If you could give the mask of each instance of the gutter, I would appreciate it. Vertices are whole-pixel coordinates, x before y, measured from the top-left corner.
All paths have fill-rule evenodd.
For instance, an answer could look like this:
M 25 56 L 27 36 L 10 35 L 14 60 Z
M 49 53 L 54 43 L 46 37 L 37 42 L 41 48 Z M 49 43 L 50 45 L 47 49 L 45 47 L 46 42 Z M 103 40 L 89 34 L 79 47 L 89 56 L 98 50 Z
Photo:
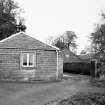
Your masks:
M 58 80 L 58 72 L 59 74 L 58 67 L 58 50 L 56 50 L 57 58 L 57 66 L 56 70 L 57 68 L 56 75 L 56 80 Z

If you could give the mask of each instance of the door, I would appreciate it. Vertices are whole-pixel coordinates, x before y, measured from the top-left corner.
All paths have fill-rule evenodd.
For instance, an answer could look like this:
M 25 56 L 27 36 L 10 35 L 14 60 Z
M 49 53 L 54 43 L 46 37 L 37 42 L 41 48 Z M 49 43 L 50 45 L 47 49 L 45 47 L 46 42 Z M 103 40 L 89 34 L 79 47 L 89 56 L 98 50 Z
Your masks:
M 96 60 L 92 60 L 90 64 L 90 75 L 94 78 L 96 74 L 96 68 L 97 70 L 96 65 L 97 64 Z

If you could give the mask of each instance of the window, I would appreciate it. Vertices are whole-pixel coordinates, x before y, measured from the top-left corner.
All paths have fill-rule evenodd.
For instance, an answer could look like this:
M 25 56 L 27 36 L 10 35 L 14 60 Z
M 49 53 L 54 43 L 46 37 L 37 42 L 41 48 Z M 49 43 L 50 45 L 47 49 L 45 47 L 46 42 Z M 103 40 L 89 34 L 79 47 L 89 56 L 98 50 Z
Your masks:
M 68 54 L 64 56 L 67 58 L 69 58 L 69 54 Z
M 22 66 L 25 67 L 34 67 L 34 62 L 35 56 L 34 58 L 34 53 L 23 53 L 22 56 Z

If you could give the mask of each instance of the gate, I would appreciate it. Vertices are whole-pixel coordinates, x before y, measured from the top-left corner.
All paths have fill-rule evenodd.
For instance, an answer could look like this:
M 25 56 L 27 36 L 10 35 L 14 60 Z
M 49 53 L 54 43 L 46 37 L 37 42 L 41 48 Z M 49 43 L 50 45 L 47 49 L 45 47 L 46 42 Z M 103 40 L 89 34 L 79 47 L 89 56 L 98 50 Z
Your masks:
M 90 74 L 94 79 L 96 77 L 97 65 L 97 60 L 93 60 L 91 61 L 90 62 Z

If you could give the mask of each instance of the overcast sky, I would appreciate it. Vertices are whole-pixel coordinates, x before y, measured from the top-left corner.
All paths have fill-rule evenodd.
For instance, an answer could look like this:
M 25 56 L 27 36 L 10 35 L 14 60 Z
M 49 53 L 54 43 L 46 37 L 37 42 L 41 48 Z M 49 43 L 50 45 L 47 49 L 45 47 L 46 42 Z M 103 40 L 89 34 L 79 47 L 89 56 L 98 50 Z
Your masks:
M 36 38 L 42 41 L 44 41 L 50 36 L 56 36 L 63 33 L 68 30 L 73 31 L 75 32 L 78 37 L 78 41 L 77 42 L 79 46 L 79 50 L 83 49 L 87 44 L 88 46 L 87 37 L 91 32 L 92 32 L 94 28 L 94 24 L 98 22 L 100 18 L 99 14 L 101 10 L 105 8 L 105 0 L 15 0 L 18 1 L 20 7 L 24 9 L 25 12 L 24 17 L 26 19 L 27 33 Z

